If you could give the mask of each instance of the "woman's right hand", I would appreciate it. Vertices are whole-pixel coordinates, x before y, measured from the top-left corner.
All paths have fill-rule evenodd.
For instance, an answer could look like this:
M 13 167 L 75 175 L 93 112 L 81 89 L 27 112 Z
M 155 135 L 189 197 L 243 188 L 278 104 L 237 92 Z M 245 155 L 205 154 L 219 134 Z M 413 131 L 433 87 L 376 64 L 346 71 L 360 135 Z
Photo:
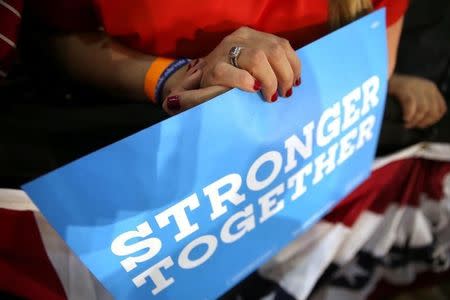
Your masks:
M 274 35 L 254 30 L 247 27 L 242 27 L 226 37 L 222 41 L 213 51 L 202 59 L 193 61 L 187 73 L 185 69 L 179 70 L 186 73 L 184 77 L 176 73 L 174 78 L 178 76 L 179 80 L 169 80 L 165 88 L 166 92 L 163 107 L 169 114 L 174 114 L 199 104 L 230 88 L 239 88 L 246 91 L 253 92 L 261 91 L 266 101 L 274 102 L 278 99 L 278 95 L 288 97 L 292 95 L 292 86 L 301 84 L 301 64 L 294 50 L 287 40 Z M 237 61 L 239 68 L 231 65 L 229 55 L 230 49 L 236 45 L 242 48 Z M 178 97 L 179 105 L 166 105 L 169 98 Z M 201 70 L 194 76 L 190 74 L 193 70 Z M 168 106 L 179 108 L 176 112 Z M 195 88 L 187 91 L 187 86 Z M 197 81 L 193 81 L 193 76 Z

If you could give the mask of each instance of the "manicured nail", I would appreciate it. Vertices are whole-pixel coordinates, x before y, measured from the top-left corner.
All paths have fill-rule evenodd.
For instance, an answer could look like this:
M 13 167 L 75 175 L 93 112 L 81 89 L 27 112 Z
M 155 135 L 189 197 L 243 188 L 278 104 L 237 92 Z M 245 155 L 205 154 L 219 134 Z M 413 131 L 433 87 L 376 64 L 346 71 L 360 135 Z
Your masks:
M 286 92 L 285 97 L 290 97 L 292 94 L 292 88 L 291 88 Z
M 295 82 L 295 86 L 299 86 L 301 83 L 301 77 L 299 77 Z
M 272 95 L 271 100 L 271 102 L 276 102 L 278 99 L 278 93 L 276 92 Z
M 260 81 L 256 80 L 255 80 L 253 88 L 255 91 L 259 91 L 261 89 L 262 85 Z
M 179 111 L 181 107 L 180 103 L 180 99 L 179 96 L 171 96 L 167 98 L 167 108 L 172 111 Z

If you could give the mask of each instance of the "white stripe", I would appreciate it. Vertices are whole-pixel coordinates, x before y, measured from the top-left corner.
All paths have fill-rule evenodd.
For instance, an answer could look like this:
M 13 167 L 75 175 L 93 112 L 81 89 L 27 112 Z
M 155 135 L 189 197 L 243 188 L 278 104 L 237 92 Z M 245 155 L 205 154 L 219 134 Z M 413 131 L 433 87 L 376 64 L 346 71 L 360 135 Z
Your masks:
M 262 276 L 277 282 L 284 289 L 299 300 L 303 300 L 307 298 L 317 281 L 332 261 L 342 244 L 347 238 L 350 231 L 345 225 L 339 223 L 331 226 L 324 222 L 320 222 L 313 227 L 311 231 L 307 232 L 294 242 L 297 246 L 302 245 L 301 241 L 308 238 L 312 243 L 303 247 L 294 253 L 288 260 L 280 261 L 280 255 L 275 256 L 271 261 L 262 267 L 259 271 Z M 315 236 L 318 232 L 313 229 L 321 227 L 319 231 L 326 230 L 326 232 L 319 232 L 320 236 Z
M 24 191 L 20 190 L 12 189 L 4 189 L 0 188 L 0 208 L 3 208 L 13 210 L 27 210 L 38 211 L 37 207 L 33 203 Z
M 389 155 L 377 158 L 374 162 L 372 166 L 372 170 L 378 169 L 392 162 L 405 159 L 412 158 L 423 158 L 431 160 L 440 161 L 446 161 L 450 162 L 450 143 L 442 143 L 422 142 L 417 144 L 416 144 Z
M 402 149 L 389 155 L 377 158 L 374 162 L 372 166 L 372 170 L 375 170 L 380 168 L 395 161 L 416 157 L 421 150 L 422 146 L 422 143 L 418 143 L 407 148 Z
M 369 210 L 362 213 L 358 218 L 356 222 L 352 225 L 351 230 L 345 242 L 341 246 L 334 259 L 334 262 L 341 266 L 342 266 L 348 263 L 355 257 L 357 253 L 369 239 L 375 231 L 379 226 L 382 219 L 380 215 Z
M 431 143 L 427 142 L 422 146 L 421 151 L 419 154 L 419 157 L 429 159 L 431 160 L 442 161 L 450 162 L 450 144 L 448 143 Z
M 76 256 L 40 213 L 34 212 L 35 218 L 45 250 L 51 263 L 53 266 L 64 289 L 67 300 L 68 299 L 99 300 L 113 300 L 112 297 L 102 285 L 88 270 L 85 265 L 81 263 L 80 259 Z
M 15 8 L 4 1 L 2 0 L 0 0 L 0 5 L 2 5 L 6 8 L 8 9 L 14 14 L 18 17 L 21 18 L 21 15 L 17 9 L 15 9 Z
M 11 47 L 16 48 L 16 44 L 11 40 L 2 34 L 0 32 L 0 39 L 2 40 L 11 46 Z
M 0 77 L 6 77 L 7 74 L 5 74 L 7 73 L 1 70 L 0 71 Z
M 376 257 L 382 257 L 386 255 L 389 251 L 396 241 L 399 230 L 400 225 L 406 209 L 406 206 L 401 206 L 399 207 L 397 203 L 393 203 L 388 206 L 388 208 L 383 214 L 383 220 L 380 225 L 372 235 L 362 249 L 367 252 L 372 253 Z

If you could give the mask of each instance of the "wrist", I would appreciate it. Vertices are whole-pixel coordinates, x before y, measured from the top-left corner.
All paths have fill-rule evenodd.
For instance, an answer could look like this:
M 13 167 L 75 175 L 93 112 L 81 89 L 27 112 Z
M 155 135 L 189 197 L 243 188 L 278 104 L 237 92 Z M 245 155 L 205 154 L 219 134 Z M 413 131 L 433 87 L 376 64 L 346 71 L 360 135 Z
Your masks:
M 174 88 L 176 88 L 183 79 L 188 69 L 188 64 L 185 64 L 185 65 L 179 68 L 169 76 L 163 85 L 161 90 L 160 97 L 161 103 L 163 102 L 165 98 L 169 95 Z
M 176 80 L 178 76 L 173 76 L 181 69 L 185 68 L 189 61 L 190 60 L 184 59 L 175 60 L 171 59 L 158 57 L 152 63 L 146 73 L 144 84 L 144 89 L 147 96 L 153 103 L 157 104 L 161 102 L 168 93 L 167 92 L 172 85 L 174 80 Z M 169 80 L 170 84 L 167 84 Z
M 402 87 L 404 79 L 402 75 L 395 73 L 389 78 L 388 85 L 388 93 L 394 95 L 395 97 L 398 93 L 403 87 Z

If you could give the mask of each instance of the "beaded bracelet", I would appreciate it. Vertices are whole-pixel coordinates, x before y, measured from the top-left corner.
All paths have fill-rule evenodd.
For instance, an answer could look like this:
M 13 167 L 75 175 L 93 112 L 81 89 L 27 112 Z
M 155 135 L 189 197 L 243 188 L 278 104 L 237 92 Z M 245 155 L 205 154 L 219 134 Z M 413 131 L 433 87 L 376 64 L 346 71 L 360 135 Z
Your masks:
M 189 63 L 189 59 L 181 59 L 175 60 L 166 58 L 158 57 L 153 62 L 146 73 L 144 87 L 145 92 L 149 99 L 156 104 L 161 102 L 162 91 L 165 83 L 169 77 L 182 67 Z

